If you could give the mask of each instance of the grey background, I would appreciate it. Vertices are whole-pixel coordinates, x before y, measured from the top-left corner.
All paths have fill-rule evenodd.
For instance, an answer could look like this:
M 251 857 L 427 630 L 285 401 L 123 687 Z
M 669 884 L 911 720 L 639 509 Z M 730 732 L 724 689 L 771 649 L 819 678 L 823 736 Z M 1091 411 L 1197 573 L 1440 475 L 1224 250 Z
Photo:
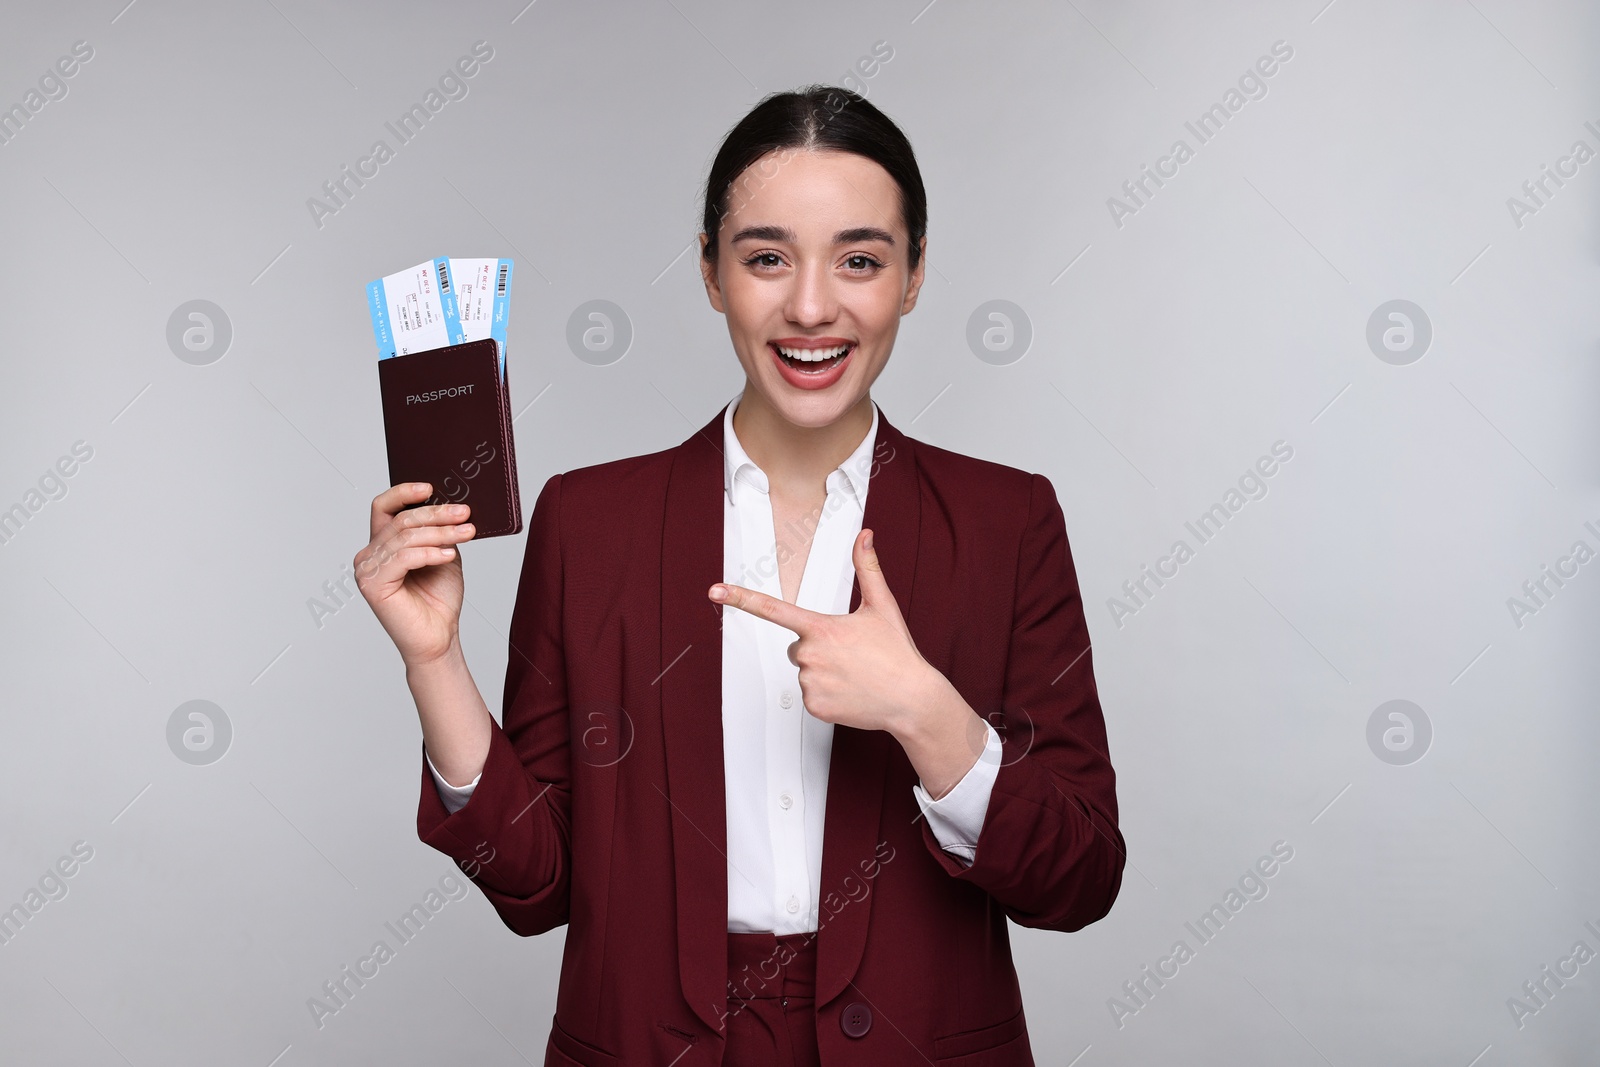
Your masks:
M 934 4 L 491 3 L 323 6 L 296 0 L 5 5 L 0 105 L 10 107 L 79 39 L 95 55 L 0 153 L 5 390 L 0 397 L 0 509 L 17 504 L 79 439 L 94 454 L 0 551 L 6 736 L 0 754 L 0 906 L 11 907 L 79 840 L 95 854 L 0 952 L 0 1060 L 13 1064 L 540 1063 L 553 1005 L 562 934 L 517 939 L 477 895 L 450 904 L 320 1031 L 305 1003 L 454 867 L 414 838 L 419 731 L 396 653 L 360 599 L 316 624 L 308 607 L 365 541 L 369 500 L 387 481 L 364 282 L 438 253 L 516 258 L 509 365 L 525 508 L 550 472 L 677 444 L 739 389 L 741 374 L 692 264 L 700 185 L 722 133 L 766 92 L 843 77 L 882 40 L 894 56 L 862 85 L 913 139 L 931 198 L 930 277 L 873 397 L 913 437 L 1049 475 L 1064 505 L 1091 629 L 1130 857 L 1122 894 L 1109 918 L 1073 936 L 1012 928 L 1036 1055 L 1049 1064 L 1582 1064 L 1597 1056 L 1596 960 L 1519 1028 L 1506 1001 L 1600 926 L 1594 649 L 1600 563 L 1589 563 L 1519 628 L 1506 602 L 1580 540 L 1600 548 L 1595 426 L 1598 159 L 1517 226 L 1506 202 L 1600 123 L 1600 8 L 1581 0 Z M 318 228 L 305 204 L 480 39 L 495 57 L 353 200 Z M 523 537 L 469 546 L 464 636 L 475 677 L 497 709 Z M 1119 229 L 1106 204 L 1281 39 L 1295 52 L 1231 122 Z M 1165 952 L 1277 840 L 1295 849 L 1268 887 L 1120 1028 L 1106 1003 Z M 1294 456 L 1141 610 L 1118 623 L 1106 602 L 1174 542 L 1280 439 Z M 625 358 L 595 367 L 567 349 L 568 315 L 597 298 L 623 307 L 635 333 Z M 1391 366 L 1367 347 L 1368 316 L 1394 298 L 1425 309 L 1434 339 L 1419 362 Z M 195 367 L 167 347 L 168 316 L 194 298 L 222 307 L 234 334 L 222 359 Z M 1423 759 L 1396 767 L 1368 748 L 1368 717 L 1396 698 L 1423 708 L 1434 735 Z M 168 718 L 188 700 L 214 701 L 233 727 L 224 758 L 194 766 L 168 748 Z M 1033 337 L 1024 357 L 998 367 L 968 349 L 968 318 L 995 298 L 1023 308 Z

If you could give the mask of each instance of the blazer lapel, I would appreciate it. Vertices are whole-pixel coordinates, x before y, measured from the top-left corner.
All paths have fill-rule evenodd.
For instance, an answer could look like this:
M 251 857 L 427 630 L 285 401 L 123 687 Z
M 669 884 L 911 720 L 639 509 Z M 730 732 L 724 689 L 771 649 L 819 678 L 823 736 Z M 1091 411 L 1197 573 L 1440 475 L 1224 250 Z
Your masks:
M 889 758 L 899 746 L 889 732 L 834 726 L 826 807 L 818 923 L 818 962 L 816 1006 L 820 1008 L 844 991 L 862 959 L 875 892 L 864 871 L 874 871 L 884 806 L 884 791 Z M 890 424 L 881 410 L 862 527 L 873 531 L 874 545 L 885 579 L 909 625 L 913 617 L 913 590 L 919 546 L 919 498 L 913 443 Z M 853 585 L 849 610 L 856 610 L 860 603 L 859 579 Z
M 719 608 L 705 596 L 710 585 L 723 579 L 722 421 L 727 407 L 675 450 L 665 501 L 661 565 L 660 707 L 667 765 L 666 801 L 670 806 L 680 978 L 687 1002 L 708 1025 L 720 1032 L 726 1007 L 727 913 L 726 801 L 721 698 L 722 649 Z M 818 921 L 818 1007 L 843 992 L 860 963 L 874 894 L 864 872 L 877 857 L 888 761 L 897 744 L 889 733 L 835 725 L 831 750 Z M 880 410 L 863 526 L 872 529 L 881 567 L 905 618 L 911 623 L 919 532 L 918 493 L 913 443 L 891 425 Z M 859 581 L 853 584 L 850 611 L 860 606 Z
M 720 1031 L 726 1007 L 727 955 L 726 811 L 721 696 L 722 652 L 719 608 L 706 595 L 711 585 L 723 579 L 723 486 L 721 426 L 726 406 L 708 424 L 676 449 L 666 493 L 661 564 L 660 706 L 667 764 L 667 786 L 674 865 L 679 974 L 687 1003 L 709 1026 Z

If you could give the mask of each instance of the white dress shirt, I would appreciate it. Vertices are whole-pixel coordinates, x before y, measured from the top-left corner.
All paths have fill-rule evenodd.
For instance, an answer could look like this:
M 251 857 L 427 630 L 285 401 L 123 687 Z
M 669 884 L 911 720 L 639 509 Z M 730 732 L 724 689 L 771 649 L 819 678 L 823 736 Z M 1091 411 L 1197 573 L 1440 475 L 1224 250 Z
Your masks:
M 816 930 L 820 901 L 823 834 L 833 726 L 805 712 L 796 668 L 788 659 L 787 648 L 798 636 L 792 631 L 737 609 L 722 609 L 722 711 L 727 823 L 728 931 L 802 933 Z M 855 575 L 851 547 L 861 531 L 879 415 L 874 403 L 872 423 L 858 448 L 828 476 L 822 510 L 807 524 L 816 526 L 795 603 L 800 607 L 824 614 L 847 614 Z M 738 397 L 728 405 L 724 422 L 724 580 L 781 599 L 777 543 L 767 477 L 745 452 L 732 428 Z M 971 769 L 947 794 L 935 802 L 918 781 L 912 793 L 943 850 L 970 865 L 1001 759 L 999 734 L 988 724 L 986 748 Z M 443 803 L 451 813 L 464 807 L 479 779 L 459 788 L 446 783 L 428 760 Z M 785 539 L 804 542 L 802 530 Z

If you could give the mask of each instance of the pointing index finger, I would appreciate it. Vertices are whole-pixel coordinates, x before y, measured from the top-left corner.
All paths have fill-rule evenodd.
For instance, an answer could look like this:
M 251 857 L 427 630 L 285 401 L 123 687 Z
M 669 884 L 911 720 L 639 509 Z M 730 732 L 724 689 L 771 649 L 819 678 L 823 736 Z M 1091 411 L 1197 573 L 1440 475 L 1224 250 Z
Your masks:
M 813 632 L 816 624 L 826 617 L 780 599 L 733 584 L 718 583 L 711 586 L 708 595 L 712 600 L 741 610 L 772 622 L 804 637 Z

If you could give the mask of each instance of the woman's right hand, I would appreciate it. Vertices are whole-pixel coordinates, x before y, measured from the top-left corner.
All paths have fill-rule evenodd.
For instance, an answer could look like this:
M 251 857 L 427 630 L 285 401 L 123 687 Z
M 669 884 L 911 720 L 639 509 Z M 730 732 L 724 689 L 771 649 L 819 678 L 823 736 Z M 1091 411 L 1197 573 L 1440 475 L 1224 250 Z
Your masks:
M 453 545 L 471 539 L 476 529 L 466 520 L 471 510 L 464 504 L 430 505 L 401 510 L 432 495 L 432 487 L 426 483 L 398 483 L 378 495 L 372 502 L 370 542 L 353 558 L 358 587 L 409 667 L 427 665 L 457 648 L 464 584 L 460 555 Z

